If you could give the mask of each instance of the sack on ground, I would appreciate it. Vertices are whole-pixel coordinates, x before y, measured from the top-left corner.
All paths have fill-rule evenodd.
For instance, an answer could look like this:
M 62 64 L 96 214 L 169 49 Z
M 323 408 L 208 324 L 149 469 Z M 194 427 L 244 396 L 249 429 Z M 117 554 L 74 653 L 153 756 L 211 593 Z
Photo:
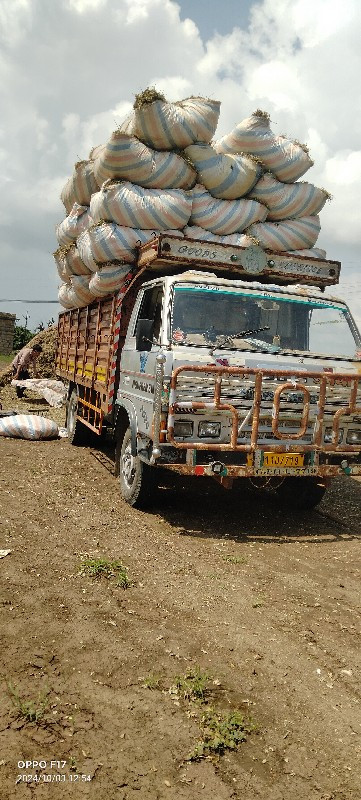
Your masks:
M 58 426 L 53 420 L 37 415 L 33 415 L 17 414 L 17 415 L 0 418 L 0 436 L 15 438 L 21 438 L 31 440 L 49 439 L 58 437 L 59 430 Z
M 60 246 L 65 247 L 74 243 L 82 231 L 89 227 L 92 223 L 89 211 L 89 206 L 82 206 L 76 203 L 72 207 L 70 214 L 56 227 L 56 237 Z
M 252 225 L 248 228 L 247 233 L 259 240 L 261 245 L 274 251 L 291 251 L 312 248 L 316 243 L 320 230 L 320 221 L 317 215 L 293 220 L 287 220 L 280 222 L 265 222 Z
M 265 173 L 260 179 L 248 196 L 266 205 L 269 209 L 267 219 L 272 221 L 296 218 L 318 214 L 322 209 L 330 195 L 325 189 L 319 188 L 310 183 L 305 182 L 293 183 L 283 183 L 279 181 L 270 173 Z
M 214 144 L 216 151 L 220 153 L 250 153 L 259 158 L 263 165 L 273 173 L 279 180 L 286 183 L 295 181 L 303 175 L 313 164 L 306 147 L 283 136 L 275 136 L 270 127 L 270 119 L 267 113 L 257 110 L 251 117 L 242 121 L 228 134 Z
M 186 225 L 190 217 L 192 208 L 192 195 L 179 189 L 146 189 L 128 182 L 106 182 L 100 191 L 93 195 L 91 201 L 90 212 L 95 223 L 102 220 L 115 222 L 119 225 L 136 228 L 158 230 L 182 228 Z
M 214 198 L 201 184 L 197 184 L 192 191 L 193 200 L 190 224 L 201 226 L 216 234 L 223 235 L 242 232 L 251 225 L 256 222 L 264 220 L 267 215 L 267 208 L 256 201 L 245 198 L 237 200 L 224 200 Z
M 198 182 L 204 185 L 213 197 L 225 199 L 235 199 L 243 197 L 250 191 L 260 176 L 261 167 L 252 157 L 245 155 L 218 154 L 212 145 L 197 143 L 185 148 L 185 152 L 194 165 L 198 173 Z
M 43 378 L 39 379 L 15 380 L 11 380 L 11 385 L 30 390 L 46 400 L 50 406 L 60 408 L 65 403 L 67 394 L 67 389 L 63 383 L 59 381 L 47 378 Z

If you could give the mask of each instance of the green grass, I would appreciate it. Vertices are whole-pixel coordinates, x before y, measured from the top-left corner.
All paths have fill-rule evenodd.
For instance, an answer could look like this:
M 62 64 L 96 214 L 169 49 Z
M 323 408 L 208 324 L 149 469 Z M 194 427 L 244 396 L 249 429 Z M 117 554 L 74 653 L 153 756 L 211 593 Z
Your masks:
M 174 687 L 179 697 L 188 701 L 206 702 L 207 685 L 210 678 L 205 672 L 201 672 L 199 666 L 194 669 L 190 669 L 182 676 L 179 675 L 175 677 Z
M 222 555 L 222 560 L 229 563 L 234 564 L 242 564 L 246 562 L 245 558 L 241 556 L 235 556 L 228 554 L 224 554 L 226 555 Z
M 0 369 L 6 368 L 11 363 L 15 356 L 15 353 L 13 353 L 9 355 L 0 354 Z
M 48 699 L 49 690 L 45 690 L 39 693 L 36 700 L 22 698 L 17 688 L 9 682 L 7 684 L 8 693 L 15 710 L 18 717 L 22 718 L 27 722 L 33 722 L 38 723 L 43 717 L 49 706 Z
M 189 669 L 184 675 L 177 675 L 169 689 L 169 694 L 178 698 L 188 705 L 187 714 L 197 720 L 200 730 L 200 737 L 191 753 L 184 760 L 189 761 L 197 761 L 203 758 L 221 756 L 227 751 L 234 750 L 243 742 L 251 732 L 257 730 L 257 726 L 250 717 L 245 717 L 241 711 L 237 709 L 225 712 L 214 707 L 209 704 L 212 693 L 210 682 L 212 678 L 198 666 Z M 144 679 L 142 684 L 144 688 L 162 690 L 160 677 L 152 673 Z M 217 686 L 221 685 L 218 679 L 212 681 Z M 217 702 L 217 697 L 213 697 L 213 701 Z
M 213 708 L 207 708 L 202 715 L 200 722 L 202 737 L 187 759 L 193 761 L 209 756 L 216 755 L 222 755 L 228 750 L 235 750 L 240 744 L 246 740 L 248 734 L 255 730 L 255 726 L 251 720 L 246 720 L 241 712 L 237 710 L 227 713 L 222 713 L 217 711 Z
M 160 689 L 160 681 L 161 679 L 159 675 L 151 674 L 150 675 L 144 678 L 143 687 L 148 689 L 151 690 Z
M 126 569 L 120 561 L 110 561 L 106 559 L 101 558 L 97 559 L 86 559 L 80 563 L 80 574 L 93 578 L 99 579 L 103 577 L 107 579 L 114 577 L 116 578 L 116 584 L 124 589 L 128 588 L 131 584 Z

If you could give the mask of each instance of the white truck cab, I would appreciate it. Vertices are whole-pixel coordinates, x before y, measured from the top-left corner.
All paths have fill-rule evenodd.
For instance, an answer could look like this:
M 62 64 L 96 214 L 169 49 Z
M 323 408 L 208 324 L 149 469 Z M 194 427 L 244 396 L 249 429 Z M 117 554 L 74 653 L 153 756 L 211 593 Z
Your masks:
M 121 494 L 128 503 L 141 506 L 153 493 L 161 468 L 196 477 L 211 476 L 227 489 L 237 488 L 242 480 L 250 480 L 255 486 L 271 488 L 293 507 L 313 508 L 321 499 L 331 478 L 340 475 L 361 475 L 361 337 L 345 302 L 325 293 L 339 280 L 340 263 L 297 253 L 272 253 L 256 245 L 248 248 L 203 242 L 161 234 L 139 249 L 136 265 L 129 270 L 118 293 L 82 307 L 59 315 L 56 374 L 68 383 L 67 429 L 71 444 L 86 443 L 86 434 L 101 434 L 105 426 L 115 438 L 115 472 L 119 477 Z
M 361 475 L 361 438 L 360 335 L 347 305 L 337 298 L 325 295 L 323 289 L 307 285 L 284 285 L 221 277 L 213 272 L 190 269 L 180 274 L 161 275 L 143 285 L 135 302 L 120 360 L 119 384 L 116 399 L 121 431 L 117 451 L 117 469 L 124 498 L 132 504 L 141 503 L 152 490 L 159 466 L 189 475 L 213 477 L 226 488 L 235 488 L 242 478 L 251 479 L 255 485 L 270 485 L 294 505 L 311 508 L 319 502 L 331 477 L 342 474 Z

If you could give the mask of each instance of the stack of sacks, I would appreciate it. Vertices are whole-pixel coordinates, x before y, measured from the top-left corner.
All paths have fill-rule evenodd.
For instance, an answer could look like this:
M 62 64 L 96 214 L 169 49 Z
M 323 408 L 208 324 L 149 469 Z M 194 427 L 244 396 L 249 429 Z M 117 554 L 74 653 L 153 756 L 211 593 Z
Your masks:
M 320 221 L 318 215 L 325 203 L 330 197 L 329 193 L 308 183 L 296 182 L 313 164 L 306 147 L 283 136 L 277 136 L 271 131 L 269 114 L 257 110 L 251 117 L 242 121 L 232 131 L 213 145 L 216 153 L 223 156 L 234 157 L 241 154 L 257 159 L 262 169 L 262 174 L 247 194 L 247 198 L 255 200 L 265 205 L 268 209 L 266 219 L 250 224 L 245 233 L 258 241 L 263 247 L 276 251 L 293 251 L 298 254 L 317 257 L 326 257 L 325 252 L 314 247 L 320 231 Z
M 161 232 L 181 236 L 191 217 L 193 196 L 190 191 L 197 181 L 197 172 L 185 154 L 178 151 L 196 142 L 209 143 L 216 130 L 221 103 L 203 98 L 192 98 L 176 103 L 168 103 L 163 96 L 150 89 L 136 97 L 134 111 L 118 131 L 114 132 L 106 144 L 92 149 L 89 161 L 77 164 L 73 175 L 64 188 L 61 197 L 69 216 L 56 228 L 59 247 L 54 256 L 62 284 L 59 290 L 59 301 L 66 308 L 79 307 L 119 289 L 136 258 L 137 248 Z
M 136 259 L 138 247 L 161 232 L 196 239 L 246 247 L 256 243 L 274 251 L 292 251 L 301 255 L 326 258 L 325 252 L 314 247 L 320 231 L 319 213 L 330 196 L 326 191 L 305 182 L 296 182 L 313 165 L 306 147 L 271 132 L 269 114 L 259 111 L 237 125 L 233 131 L 218 141 L 211 141 L 217 126 L 220 102 L 197 97 L 170 104 L 154 90 L 149 89 L 136 97 L 133 112 L 105 144 L 93 148 L 88 161 L 78 162 L 61 195 L 68 215 L 56 230 L 59 247 L 54 255 L 60 280 L 59 301 L 66 308 L 74 308 L 118 290 Z

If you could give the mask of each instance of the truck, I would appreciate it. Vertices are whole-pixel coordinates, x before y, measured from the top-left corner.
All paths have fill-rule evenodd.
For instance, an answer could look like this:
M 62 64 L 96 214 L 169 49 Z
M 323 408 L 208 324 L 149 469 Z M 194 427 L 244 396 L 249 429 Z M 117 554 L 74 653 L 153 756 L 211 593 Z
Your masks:
M 361 337 L 347 304 L 328 293 L 339 280 L 341 263 L 291 252 L 275 253 L 256 245 L 247 248 L 160 234 L 138 249 L 137 257 L 118 293 L 59 315 L 56 373 L 68 386 L 66 420 L 69 441 L 74 445 L 89 444 L 89 438 L 106 434 L 114 446 L 115 472 L 124 501 L 142 509 L 153 496 L 163 471 L 197 477 L 211 477 L 226 489 L 237 490 L 245 479 L 255 487 L 271 489 L 290 508 L 312 509 L 320 502 L 332 477 L 361 475 Z

